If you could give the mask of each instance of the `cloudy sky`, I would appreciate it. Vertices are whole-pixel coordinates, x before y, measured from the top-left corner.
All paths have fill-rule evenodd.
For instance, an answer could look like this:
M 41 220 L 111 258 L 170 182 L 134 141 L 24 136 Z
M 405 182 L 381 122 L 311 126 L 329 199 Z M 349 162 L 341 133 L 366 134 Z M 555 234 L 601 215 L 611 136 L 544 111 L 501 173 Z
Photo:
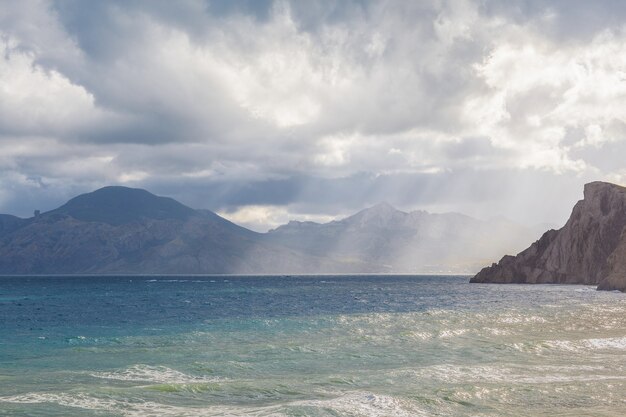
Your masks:
M 597 179 L 626 184 L 626 2 L 618 0 L 506 1 L 270 1 L 250 0 L 128 1 L 0 1 L 0 212 L 30 217 L 34 209 L 50 210 L 74 195 L 112 184 L 140 187 L 175 198 L 195 208 L 208 208 L 261 231 L 292 218 L 326 220 L 384 201 L 406 210 L 456 211 L 482 218 L 502 216 L 527 224 L 564 222 L 574 202 L 582 197 L 582 184 Z

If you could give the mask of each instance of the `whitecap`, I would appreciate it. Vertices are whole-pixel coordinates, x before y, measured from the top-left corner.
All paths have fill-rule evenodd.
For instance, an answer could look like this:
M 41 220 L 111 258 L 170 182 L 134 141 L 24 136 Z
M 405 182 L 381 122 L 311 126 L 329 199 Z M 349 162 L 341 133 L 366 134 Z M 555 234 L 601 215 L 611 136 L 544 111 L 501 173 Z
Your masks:
M 449 364 L 442 364 L 418 369 L 407 369 L 395 372 L 393 376 L 405 375 L 411 375 L 416 378 L 427 380 L 437 380 L 447 383 L 457 384 L 474 383 L 490 383 L 547 384 L 557 382 L 583 382 L 607 380 L 622 380 L 626 379 L 624 375 L 606 372 L 611 371 L 601 367 L 559 366 L 545 367 L 478 365 L 480 366 L 468 366 Z
M 614 338 L 597 338 L 583 339 L 575 341 L 563 340 L 556 340 L 546 341 L 545 343 L 548 347 L 573 352 L 577 352 L 591 350 L 626 350 L 626 337 L 618 337 Z
M 439 338 L 449 338 L 462 335 L 468 332 L 468 330 L 466 329 L 457 329 L 451 330 L 453 329 L 449 330 L 444 330 L 439 333 Z
M 521 314 L 506 314 L 496 320 L 501 323 L 508 324 L 532 323 L 545 323 L 548 321 L 544 318 L 539 316 L 528 316 Z
M 234 409 L 220 409 L 216 407 L 206 408 L 182 407 L 174 406 L 147 401 L 138 401 L 105 399 L 85 394 L 31 392 L 24 394 L 4 397 L 0 397 L 0 403 L 39 404 L 49 403 L 67 407 L 96 411 L 103 411 L 126 417 L 146 417 L 150 416 L 171 417 L 203 417 L 245 415 L 249 414 L 236 414 Z
M 417 405 L 407 400 L 402 399 L 390 396 L 376 394 L 368 392 L 350 392 L 332 399 L 299 401 L 290 403 L 289 407 L 311 407 L 320 408 L 357 417 L 385 417 L 389 416 L 400 417 L 408 417 L 427 416 L 432 415 L 426 410 L 420 409 Z
M 52 403 L 67 407 L 72 407 L 93 410 L 114 410 L 119 402 L 112 400 L 98 398 L 82 394 L 50 393 L 44 393 L 32 392 L 29 393 L 4 397 L 0 397 L 0 402 L 11 403 L 29 404 L 42 403 Z
M 173 369 L 163 366 L 153 366 L 138 364 L 122 370 L 118 370 L 110 372 L 95 372 L 90 374 L 92 377 L 106 379 L 124 381 L 149 382 L 163 384 L 182 384 L 205 383 L 213 383 L 221 380 L 215 377 L 199 376 L 189 375 Z
M 622 350 L 626 349 L 626 337 L 622 337 L 620 338 L 606 338 L 588 339 L 583 341 L 585 345 L 591 348 L 596 349 L 615 349 Z

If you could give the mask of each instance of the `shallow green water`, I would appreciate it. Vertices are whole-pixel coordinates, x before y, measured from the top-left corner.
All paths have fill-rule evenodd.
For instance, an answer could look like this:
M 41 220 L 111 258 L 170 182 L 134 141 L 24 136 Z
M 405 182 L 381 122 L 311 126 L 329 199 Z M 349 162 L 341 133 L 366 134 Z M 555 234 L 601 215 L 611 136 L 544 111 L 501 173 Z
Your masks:
M 128 277 L 0 278 L 0 415 L 15 416 L 553 416 L 626 416 L 626 294 L 599 292 L 583 286 L 507 286 L 466 284 L 467 277 L 352 276 L 348 277 Z

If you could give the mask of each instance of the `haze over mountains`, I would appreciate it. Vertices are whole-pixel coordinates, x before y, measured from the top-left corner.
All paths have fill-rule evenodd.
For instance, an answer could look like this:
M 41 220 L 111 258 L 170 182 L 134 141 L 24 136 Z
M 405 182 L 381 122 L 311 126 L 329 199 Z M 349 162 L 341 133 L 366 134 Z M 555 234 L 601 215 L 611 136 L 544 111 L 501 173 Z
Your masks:
M 402 212 L 386 203 L 381 203 L 342 220 L 321 224 L 310 222 L 291 222 L 268 232 L 267 239 L 320 257 L 347 260 L 358 259 L 370 261 L 390 271 L 405 272 L 448 272 L 463 273 L 478 270 L 481 260 L 489 259 L 507 249 L 516 250 L 533 241 L 539 233 L 511 222 L 502 220 L 482 221 L 458 213 L 432 214 L 424 211 Z
M 239 226 L 207 210 L 194 210 L 170 198 L 158 197 L 144 190 L 121 187 L 107 187 L 75 197 L 59 208 L 28 219 L 0 214 L 0 274 L 111 273 L 169 274 L 176 273 L 376 273 L 384 272 L 405 273 L 474 273 L 479 266 L 506 253 L 518 251 L 537 238 L 536 231 L 505 221 L 481 221 L 457 213 L 432 214 L 422 211 L 402 212 L 385 203 L 364 210 L 344 219 L 323 224 L 293 221 L 266 233 L 257 233 Z

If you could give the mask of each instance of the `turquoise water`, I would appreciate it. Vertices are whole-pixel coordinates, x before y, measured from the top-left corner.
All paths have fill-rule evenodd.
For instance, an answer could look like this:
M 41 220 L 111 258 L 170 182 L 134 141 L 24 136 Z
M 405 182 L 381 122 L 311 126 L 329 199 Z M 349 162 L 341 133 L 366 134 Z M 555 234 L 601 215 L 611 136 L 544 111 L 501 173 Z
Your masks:
M 626 416 L 626 294 L 602 292 L 583 286 L 469 285 L 466 277 L 383 276 L 228 277 L 5 277 L 0 279 L 0 416 L 595 416 Z

